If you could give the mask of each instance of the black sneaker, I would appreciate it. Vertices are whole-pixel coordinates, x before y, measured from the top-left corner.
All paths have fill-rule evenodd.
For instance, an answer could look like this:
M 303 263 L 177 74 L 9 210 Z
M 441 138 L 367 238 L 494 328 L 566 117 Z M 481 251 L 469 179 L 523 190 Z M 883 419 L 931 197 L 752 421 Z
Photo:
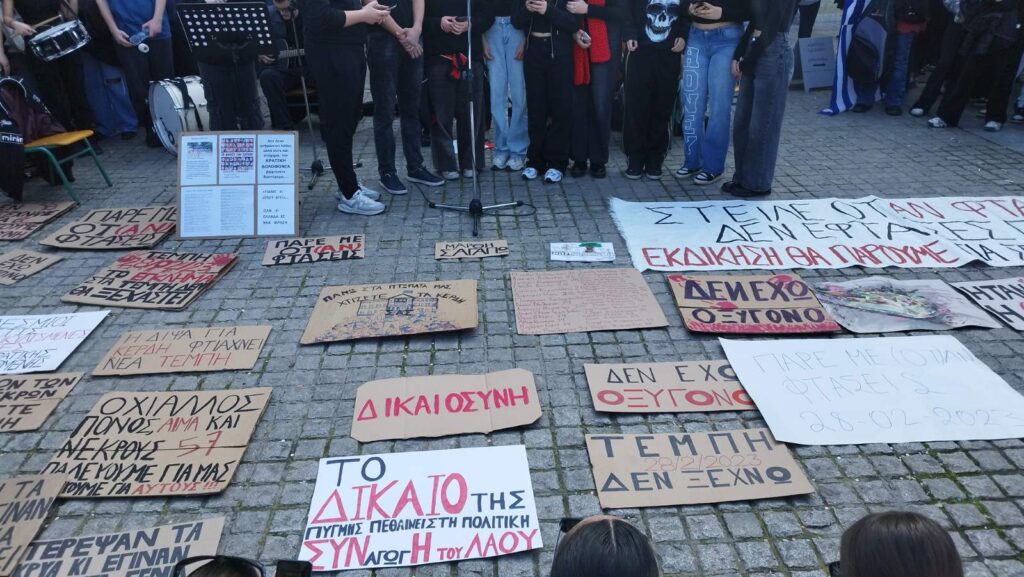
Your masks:
M 899 106 L 889 106 L 885 108 L 886 115 L 895 116 L 899 116 L 903 114 L 903 109 Z
M 1015 111 L 1010 120 L 1014 123 L 1024 123 L 1024 108 L 1015 108 Z
M 771 194 L 771 189 L 764 191 L 757 191 L 746 188 L 735 182 L 725 183 L 732 185 L 727 192 L 739 198 L 750 198 L 768 196 Z M 723 190 L 725 190 L 725 185 L 723 185 Z
M 145 142 L 147 147 L 152 148 L 159 148 L 163 146 L 163 145 L 159 138 L 156 134 L 151 128 L 146 128 L 146 137 Z
M 721 185 L 720 190 L 723 192 L 731 194 L 739 185 L 738 183 L 732 180 L 729 180 Z
M 592 164 L 590 168 L 590 173 L 593 178 L 598 179 L 604 179 L 607 175 L 607 171 L 605 165 L 601 164 Z
M 702 168 L 689 168 L 682 166 L 674 172 L 677 177 L 691 177 L 701 172 L 702 172 Z
M 626 178 L 632 180 L 639 180 L 643 177 L 643 172 L 641 169 L 634 167 L 628 167 L 623 173 Z
M 586 162 L 574 162 L 570 170 L 570 175 L 574 178 L 580 178 L 586 175 L 588 171 L 588 166 Z
M 421 167 L 407 173 L 407 179 L 412 182 L 434 187 L 442 186 L 445 182 L 443 178 L 430 172 L 425 167 Z
M 858 113 L 865 113 L 872 109 L 871 105 L 862 104 L 858 103 L 852 107 L 851 112 Z
M 644 171 L 645 175 L 648 179 L 655 180 L 660 180 L 663 175 L 663 170 L 660 168 L 649 168 Z
M 382 187 L 390 193 L 394 195 L 404 195 L 408 193 L 408 189 L 400 180 L 394 172 L 388 172 L 381 175 L 379 180 Z

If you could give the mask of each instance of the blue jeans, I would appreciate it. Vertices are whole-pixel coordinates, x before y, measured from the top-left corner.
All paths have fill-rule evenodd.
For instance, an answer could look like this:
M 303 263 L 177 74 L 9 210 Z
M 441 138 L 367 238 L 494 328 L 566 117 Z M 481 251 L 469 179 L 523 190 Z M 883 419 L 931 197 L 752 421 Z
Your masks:
M 684 166 L 689 169 L 703 169 L 709 173 L 723 173 L 729 144 L 732 97 L 735 81 L 731 73 L 733 54 L 743 32 L 740 24 L 734 24 L 706 31 L 692 26 L 686 48 L 682 78 L 680 82 L 680 97 L 683 104 L 682 130 L 685 156 Z M 708 120 L 705 128 L 705 113 L 708 109 Z
M 904 33 L 895 35 L 891 60 L 887 68 L 887 79 L 884 90 L 883 99 L 885 107 L 902 106 L 906 94 L 910 52 L 916 33 Z M 878 83 L 856 83 L 857 103 L 870 106 L 876 101 Z
M 501 154 L 522 157 L 526 155 L 529 142 L 527 127 L 526 92 L 524 74 L 523 61 L 515 59 L 516 50 L 524 40 L 523 32 L 513 27 L 508 17 L 497 17 L 485 36 L 493 60 L 487 61 L 491 98 L 491 112 L 495 130 L 494 145 L 494 154 Z M 508 114 L 508 103 L 510 99 L 512 104 L 511 120 Z
M 138 123 L 131 102 L 123 75 L 119 68 L 104 63 L 87 52 L 82 51 L 82 60 L 84 73 L 86 96 L 94 114 L 96 132 L 104 136 L 109 137 L 124 133 L 132 133 L 138 131 Z

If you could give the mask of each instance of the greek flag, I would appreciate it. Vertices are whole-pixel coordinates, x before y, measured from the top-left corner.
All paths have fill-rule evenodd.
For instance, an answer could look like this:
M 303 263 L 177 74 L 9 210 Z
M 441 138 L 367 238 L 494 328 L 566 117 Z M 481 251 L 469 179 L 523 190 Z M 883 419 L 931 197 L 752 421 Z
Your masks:
M 870 4 L 872 0 L 845 0 L 839 35 L 839 43 L 832 94 L 829 107 L 822 110 L 820 114 L 829 115 L 836 115 L 852 107 L 856 99 L 856 93 L 853 81 L 846 73 L 846 58 L 853 36 L 853 30 Z

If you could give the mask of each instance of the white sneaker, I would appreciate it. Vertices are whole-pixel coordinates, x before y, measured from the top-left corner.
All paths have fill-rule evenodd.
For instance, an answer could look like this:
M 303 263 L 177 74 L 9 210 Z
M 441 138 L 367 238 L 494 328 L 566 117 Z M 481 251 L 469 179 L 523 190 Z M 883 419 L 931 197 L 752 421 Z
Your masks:
M 359 187 L 357 194 L 361 193 L 368 198 L 374 201 L 378 201 L 381 197 L 381 193 L 373 189 L 367 187 L 361 183 L 359 183 Z M 344 198 L 340 190 L 337 190 L 335 196 L 338 201 L 342 201 Z
M 504 170 L 507 168 L 509 160 L 509 155 L 505 153 L 498 152 L 493 155 L 492 166 L 493 170 Z
M 361 187 L 350 199 L 341 198 L 337 207 L 340 212 L 367 216 L 381 214 L 386 208 L 384 204 L 373 199 L 366 195 L 365 189 Z
M 472 169 L 466 169 L 462 171 L 462 177 L 468 179 L 472 179 L 475 175 L 475 171 Z
M 984 126 L 984 130 L 990 132 L 996 132 L 1000 131 L 1002 127 L 1002 123 L 995 121 L 988 121 Z
M 525 158 L 521 156 L 510 156 L 508 161 L 507 168 L 512 171 L 515 172 L 522 170 L 525 165 Z
M 563 176 L 562 172 L 556 169 L 551 168 L 546 171 L 544 175 L 544 182 L 549 183 L 557 183 L 561 181 Z
M 935 128 L 944 128 L 948 127 L 947 123 L 940 117 L 937 116 L 932 118 L 928 121 L 928 126 Z
M 532 167 L 528 167 L 522 170 L 522 177 L 526 180 L 534 180 L 538 178 L 538 172 L 536 168 Z
M 460 175 L 458 171 L 444 171 L 440 173 L 441 177 L 447 180 L 451 181 L 458 180 Z
M 921 117 L 923 116 L 925 112 L 923 108 L 917 107 L 915 107 L 910 109 L 909 114 L 914 117 Z

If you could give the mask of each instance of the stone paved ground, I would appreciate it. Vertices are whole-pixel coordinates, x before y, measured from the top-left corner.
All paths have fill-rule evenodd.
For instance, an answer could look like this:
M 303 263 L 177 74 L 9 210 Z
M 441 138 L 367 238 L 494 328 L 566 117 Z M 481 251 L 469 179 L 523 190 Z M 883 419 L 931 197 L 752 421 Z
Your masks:
M 561 185 L 527 184 L 507 172 L 482 175 L 484 202 L 521 199 L 537 207 L 535 215 L 484 219 L 483 238 L 507 238 L 512 250 L 508 258 L 444 263 L 432 259 L 434 241 L 469 238 L 468 219 L 428 209 L 420 193 L 390 198 L 387 214 L 369 219 L 336 213 L 329 181 L 303 197 L 302 230 L 305 235 L 366 233 L 367 259 L 332 265 L 259 266 L 265 242 L 254 240 L 164 242 L 160 248 L 188 251 L 239 251 L 242 259 L 232 272 L 183 313 L 117 309 L 61 369 L 89 371 L 123 331 L 208 324 L 266 322 L 275 326 L 256 371 L 122 378 L 87 377 L 38 432 L 0 435 L 0 475 L 37 472 L 100 395 L 111 390 L 186 390 L 270 385 L 275 390 L 233 484 L 222 494 L 206 498 L 61 501 L 42 534 L 50 538 L 144 527 L 214 515 L 228 516 L 221 552 L 256 556 L 267 563 L 297 554 L 319 457 L 351 454 L 526 443 L 547 548 L 541 552 L 486 560 L 378 572 L 389 577 L 403 575 L 515 577 L 547 574 L 559 517 L 599 512 L 583 438 L 586 432 L 700 431 L 764 425 L 757 412 L 609 417 L 593 412 L 582 367 L 587 362 L 668 361 L 722 358 L 723 354 L 714 337 L 687 333 L 675 311 L 666 282 L 657 273 L 645 275 L 671 323 L 668 329 L 534 337 L 516 335 L 507 271 L 557 269 L 572 265 L 547 262 L 547 242 L 583 239 L 614 241 L 621 248 L 616 267 L 630 264 L 605 206 L 611 195 L 633 200 L 722 198 L 714 187 L 703 189 L 668 178 L 658 183 L 626 181 L 613 170 L 606 181 L 566 179 Z M 819 492 L 809 497 L 732 504 L 616 511 L 650 531 L 668 575 L 759 575 L 824 576 L 824 564 L 835 559 L 841 530 L 870 510 L 906 508 L 924 512 L 952 531 L 971 576 L 1024 576 L 1024 442 L 1009 441 L 794 448 L 796 455 Z M 928 129 L 921 120 L 875 113 L 827 118 L 816 115 L 827 94 L 793 92 L 790 98 L 776 188 L 776 198 L 842 196 L 1018 195 L 1024 193 L 1024 155 L 965 131 Z M 367 380 L 402 375 L 472 373 L 520 366 L 535 373 L 545 413 L 539 422 L 520 431 L 359 445 L 348 437 L 355 388 Z M 480 327 L 466 333 L 299 347 L 299 337 L 322 285 L 465 278 L 480 281 Z M 77 172 L 85 203 L 60 223 L 94 208 L 174 202 L 175 162 L 167 153 L 117 141 L 108 143 L 103 158 L 116 184 L 112 190 L 101 186 L 94 170 L 83 165 Z M 105 252 L 73 252 L 66 260 L 21 284 L 0 291 L 0 308 L 6 315 L 94 309 L 60 304 L 59 297 L 115 256 Z M 1017 389 L 1024 392 L 1024 342 L 1020 333 L 1006 329 L 957 331 L 956 336 Z M 971 266 L 953 270 L 886 271 L 898 278 L 982 279 L 1024 274 L 1024 270 Z M 366 180 L 376 173 L 368 123 L 362 123 L 357 142 Z M 881 272 L 848 268 L 841 271 L 800 271 L 807 277 L 826 280 Z M 450 184 L 442 192 L 424 191 L 432 199 L 468 201 L 469 188 Z M 57 228 L 52 224 L 26 242 L 0 244 L 0 253 L 17 246 L 38 250 L 37 241 Z M 61 199 L 59 190 L 32 185 L 30 198 Z M 1021 145 L 1024 127 L 1008 126 L 1004 137 Z M 666 165 L 671 170 L 681 163 L 677 146 Z

